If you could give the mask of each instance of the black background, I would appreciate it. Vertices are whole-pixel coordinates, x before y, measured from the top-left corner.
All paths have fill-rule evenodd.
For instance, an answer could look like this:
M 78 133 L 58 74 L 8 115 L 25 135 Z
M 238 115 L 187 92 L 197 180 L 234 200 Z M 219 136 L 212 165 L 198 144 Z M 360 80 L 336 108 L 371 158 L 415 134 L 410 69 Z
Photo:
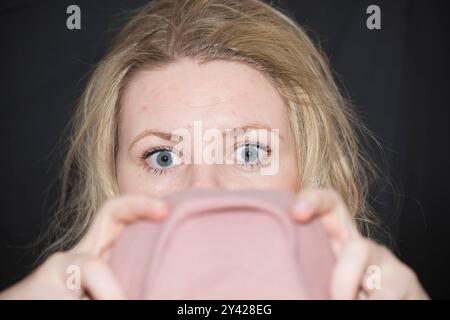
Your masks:
M 449 11 L 444 1 L 383 1 L 288 0 L 279 2 L 282 7 L 291 11 L 297 20 L 308 29 L 313 39 L 320 42 L 328 56 L 341 86 L 361 112 L 368 127 L 374 131 L 384 146 L 385 170 L 399 186 L 397 193 L 397 208 L 388 188 L 379 190 L 374 195 L 378 200 L 374 203 L 395 241 L 394 250 L 400 258 L 414 269 L 432 298 L 450 298 L 450 251 L 448 231 L 450 227 L 449 196 L 449 101 L 449 40 L 447 29 Z M 2 1 L 0 8 L 1 81 L 0 112 L 1 165 L 0 170 L 1 204 L 0 225 L 0 290 L 12 284 L 27 274 L 38 250 L 32 250 L 30 244 L 52 216 L 58 189 L 58 174 L 65 145 L 60 139 L 91 71 L 105 52 L 112 36 L 120 29 L 131 10 L 145 4 L 144 0 L 91 0 L 18 1 Z M 366 25 L 366 7 L 376 3 L 381 9 L 382 30 L 367 30 Z M 81 9 L 81 30 L 67 30 L 66 25 L 66 7 L 76 3 Z

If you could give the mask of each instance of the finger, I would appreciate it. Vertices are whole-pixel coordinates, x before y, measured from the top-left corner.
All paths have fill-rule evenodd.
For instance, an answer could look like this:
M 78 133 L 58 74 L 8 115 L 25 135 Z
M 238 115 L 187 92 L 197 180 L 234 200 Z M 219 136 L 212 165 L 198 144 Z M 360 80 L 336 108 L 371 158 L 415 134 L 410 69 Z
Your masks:
M 366 293 L 362 290 L 361 289 L 358 293 L 357 300 L 368 300 L 368 297 Z
M 149 197 L 133 195 L 126 195 L 109 201 L 99 210 L 98 214 L 86 235 L 73 250 L 76 252 L 83 252 L 95 255 L 100 255 L 106 249 L 111 246 L 121 233 L 125 225 L 139 219 L 144 219 L 159 220 L 166 216 L 168 212 L 168 204 L 162 200 L 149 198 Z
M 400 261 L 386 248 L 370 240 L 361 237 L 361 240 L 350 241 L 344 249 L 336 264 L 332 278 L 331 289 L 331 297 L 334 299 L 366 299 L 375 300 L 398 299 L 428 299 L 428 296 L 420 285 L 416 275 L 410 268 Z
M 372 246 L 370 241 L 361 237 L 359 239 L 348 242 L 340 254 L 333 272 L 330 289 L 330 292 L 332 299 L 345 300 L 358 298 L 361 290 L 361 282 L 366 271 L 366 267 L 370 262 L 372 258 Z
M 424 299 L 428 299 L 428 296 L 421 286 L 417 276 L 412 269 L 402 262 L 386 248 L 381 247 L 380 251 L 381 255 L 380 260 L 381 261 L 379 269 L 380 285 L 377 287 L 370 287 L 364 286 L 365 291 L 368 293 L 368 298 L 372 300 Z
M 113 272 L 107 264 L 100 259 L 92 256 L 87 255 L 77 259 L 81 270 L 80 279 L 81 289 L 87 294 L 87 298 L 102 300 L 120 300 L 125 299 L 125 295 L 120 285 Z
M 294 219 L 302 223 L 307 223 L 316 218 L 320 220 L 323 227 L 328 236 L 334 241 L 332 244 L 336 254 L 339 254 L 346 241 L 352 238 L 357 238 L 359 234 L 345 203 L 341 197 L 336 191 L 329 189 L 313 189 L 309 190 L 301 191 L 295 201 L 292 214 Z

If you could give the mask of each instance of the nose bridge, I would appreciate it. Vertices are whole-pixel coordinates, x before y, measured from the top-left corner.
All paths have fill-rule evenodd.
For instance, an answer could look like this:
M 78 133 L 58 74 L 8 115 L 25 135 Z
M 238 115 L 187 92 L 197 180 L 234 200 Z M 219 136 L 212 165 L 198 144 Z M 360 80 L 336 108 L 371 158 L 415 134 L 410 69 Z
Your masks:
M 222 169 L 226 161 L 226 151 L 225 153 L 226 142 L 217 139 L 223 139 L 223 133 L 213 116 L 206 123 L 202 121 L 195 121 L 188 127 L 190 143 L 185 145 L 189 150 L 189 187 L 196 188 L 221 188 L 226 186 L 227 182 Z

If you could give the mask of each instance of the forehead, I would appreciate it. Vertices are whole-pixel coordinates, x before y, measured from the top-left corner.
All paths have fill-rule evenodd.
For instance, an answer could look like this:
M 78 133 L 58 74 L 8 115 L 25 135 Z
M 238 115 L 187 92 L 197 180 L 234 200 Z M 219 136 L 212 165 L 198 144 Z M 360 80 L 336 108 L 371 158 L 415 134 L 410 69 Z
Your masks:
M 127 131 L 136 132 L 146 129 L 169 131 L 179 128 L 190 127 L 194 121 L 202 121 L 204 128 L 228 129 L 246 125 L 250 123 L 263 123 L 274 129 L 280 129 L 280 133 L 285 130 L 288 123 L 286 109 L 281 98 L 276 90 L 262 73 L 243 63 L 223 61 L 213 61 L 200 65 L 195 60 L 183 59 L 160 69 L 140 71 L 129 82 L 122 97 L 121 116 L 121 127 Z

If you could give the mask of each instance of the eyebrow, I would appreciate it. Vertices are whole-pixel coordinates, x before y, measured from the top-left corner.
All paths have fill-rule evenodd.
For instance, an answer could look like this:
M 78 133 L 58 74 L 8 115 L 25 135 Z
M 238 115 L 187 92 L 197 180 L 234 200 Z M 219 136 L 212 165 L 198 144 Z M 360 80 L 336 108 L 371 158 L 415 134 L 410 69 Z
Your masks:
M 136 136 L 131 143 L 129 147 L 129 151 L 135 143 L 144 138 L 148 136 L 154 136 L 158 137 L 163 140 L 172 141 L 172 137 L 181 137 L 171 133 L 153 130 L 146 129 Z M 263 129 L 269 131 L 274 130 L 269 126 L 265 124 L 261 123 L 251 123 L 244 126 L 228 129 L 223 130 L 224 134 L 228 130 L 241 130 L 245 131 L 250 130 L 259 130 Z M 283 137 L 278 133 L 279 138 L 283 140 Z

